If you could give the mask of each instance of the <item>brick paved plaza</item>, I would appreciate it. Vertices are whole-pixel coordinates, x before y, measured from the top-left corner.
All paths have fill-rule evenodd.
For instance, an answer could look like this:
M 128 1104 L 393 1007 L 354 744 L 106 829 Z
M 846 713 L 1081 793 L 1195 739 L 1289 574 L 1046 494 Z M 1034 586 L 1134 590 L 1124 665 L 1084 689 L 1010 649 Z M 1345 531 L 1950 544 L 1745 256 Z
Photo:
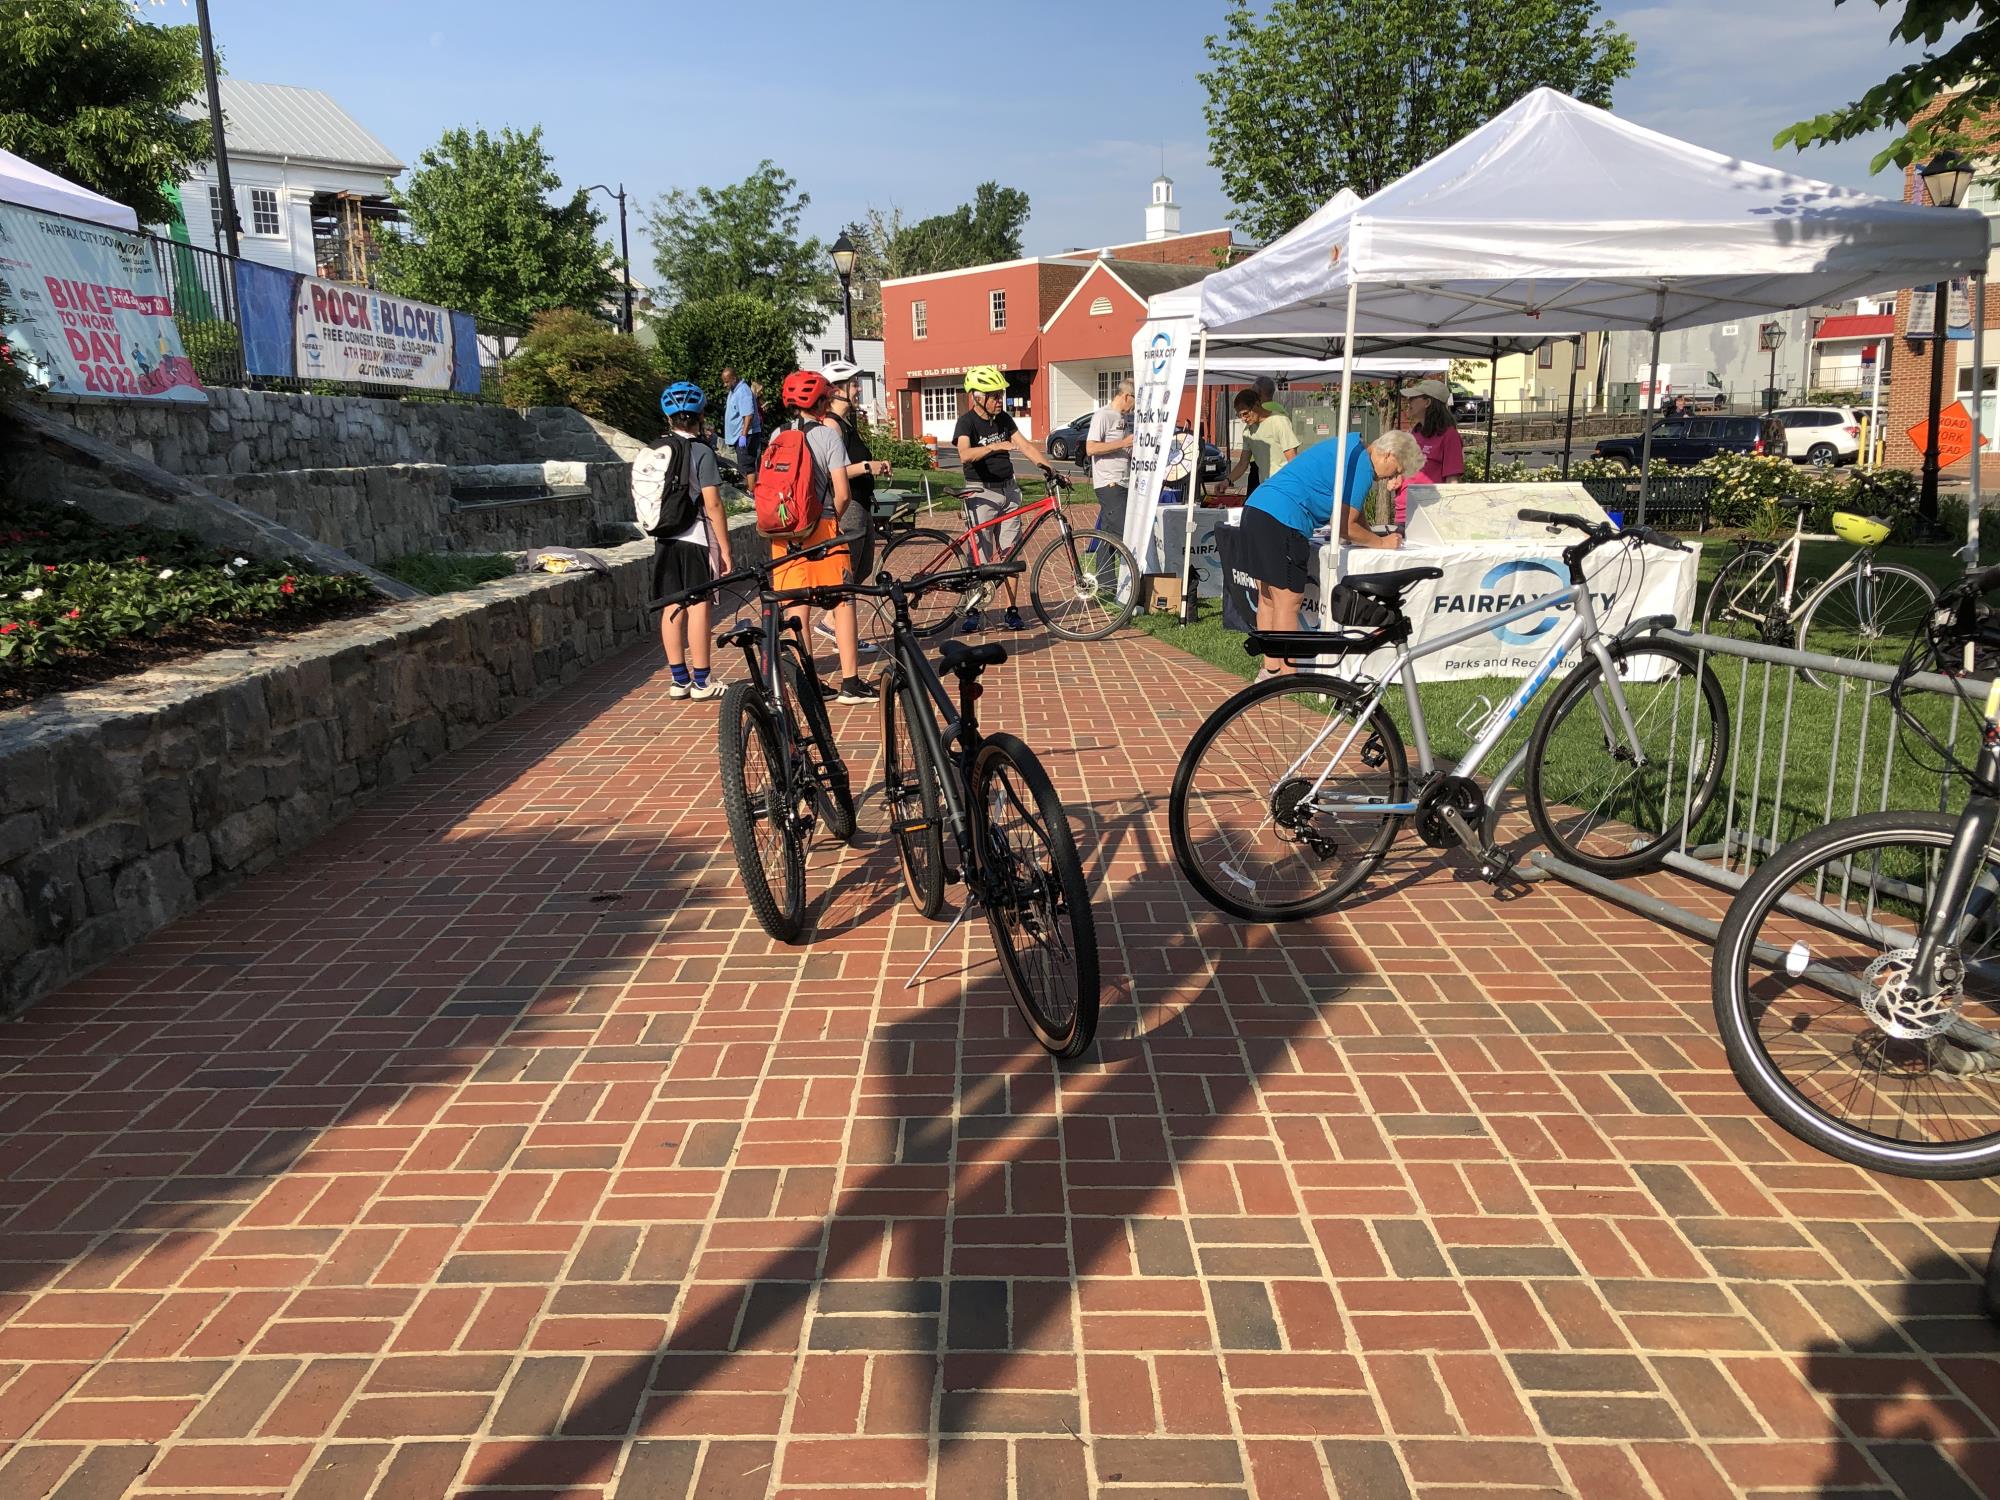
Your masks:
M 383 797 L 336 833 L 0 1029 L 4 1158 L 0 1500 L 215 1496 L 411 1500 L 471 1493 L 654 1500 L 767 1497 L 1256 1495 L 1262 1500 L 2000 1494 L 2000 1346 L 1976 1299 L 2000 1191 L 1876 1179 L 1793 1144 L 1739 1095 L 1711 1033 L 1706 949 L 1586 896 L 1549 886 L 1505 904 L 1411 844 L 1347 913 L 1280 930 L 1241 926 L 1198 903 L 1171 865 L 1164 802 L 1177 752 L 1232 681 L 1143 635 L 1093 647 L 1031 639 L 992 679 L 987 718 L 1039 747 L 1072 809 L 1098 898 L 1106 1007 L 1095 1054 L 1060 1072 L 1024 1038 L 980 930 L 967 930 L 918 990 L 903 985 L 937 929 L 908 913 L 872 800 L 856 850 L 815 849 L 816 942 L 777 949 L 744 914 L 717 800 L 712 706 L 670 703 L 652 650 L 634 651 Z M 874 783 L 874 711 L 834 710 L 859 782 Z

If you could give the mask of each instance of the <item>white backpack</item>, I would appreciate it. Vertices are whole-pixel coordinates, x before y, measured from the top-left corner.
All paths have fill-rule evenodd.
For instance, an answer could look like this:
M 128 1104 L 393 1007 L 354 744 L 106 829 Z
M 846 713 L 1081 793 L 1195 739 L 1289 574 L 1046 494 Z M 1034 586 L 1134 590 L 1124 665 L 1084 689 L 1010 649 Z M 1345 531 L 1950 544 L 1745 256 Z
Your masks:
M 655 445 L 646 449 L 633 462 L 631 480 L 632 494 L 639 527 L 649 535 L 663 539 L 678 535 L 694 523 L 697 513 L 690 487 L 691 438 L 669 432 Z

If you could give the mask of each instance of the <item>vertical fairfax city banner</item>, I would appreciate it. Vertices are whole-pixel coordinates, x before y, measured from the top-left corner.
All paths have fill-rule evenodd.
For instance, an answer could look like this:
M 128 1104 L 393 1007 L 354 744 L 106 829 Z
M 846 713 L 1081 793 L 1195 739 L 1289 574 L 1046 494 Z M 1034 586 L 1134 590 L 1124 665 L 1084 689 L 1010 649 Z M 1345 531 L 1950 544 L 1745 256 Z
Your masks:
M 0 204 L 0 297 L 13 317 L 5 332 L 33 383 L 56 393 L 158 400 L 206 401 L 206 394 L 184 350 L 169 293 L 147 242 L 136 234 L 9 204 Z
M 405 386 L 442 390 L 453 386 L 453 319 L 448 309 L 397 297 L 375 290 L 301 276 L 297 283 L 294 307 L 295 370 L 297 378 Z
M 1159 572 L 1178 566 L 1179 556 L 1163 560 L 1155 535 L 1155 521 L 1187 375 L 1194 324 L 1191 318 L 1146 321 L 1133 339 L 1136 398 L 1134 432 L 1124 538 L 1145 572 Z

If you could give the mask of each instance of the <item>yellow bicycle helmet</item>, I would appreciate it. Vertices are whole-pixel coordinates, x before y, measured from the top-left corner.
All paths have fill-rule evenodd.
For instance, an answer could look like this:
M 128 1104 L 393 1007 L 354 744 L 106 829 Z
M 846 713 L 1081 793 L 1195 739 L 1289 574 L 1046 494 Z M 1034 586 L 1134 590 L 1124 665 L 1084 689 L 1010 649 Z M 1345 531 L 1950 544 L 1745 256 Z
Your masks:
M 1873 547 L 1879 545 L 1889 537 L 1891 529 L 1889 524 L 1879 519 L 1845 512 L 1836 512 L 1832 517 L 1832 529 L 1839 538 L 1857 547 Z
M 1008 388 L 1006 377 L 999 368 L 989 365 L 970 367 L 964 376 L 964 388 L 967 392 L 997 394 L 1004 394 Z

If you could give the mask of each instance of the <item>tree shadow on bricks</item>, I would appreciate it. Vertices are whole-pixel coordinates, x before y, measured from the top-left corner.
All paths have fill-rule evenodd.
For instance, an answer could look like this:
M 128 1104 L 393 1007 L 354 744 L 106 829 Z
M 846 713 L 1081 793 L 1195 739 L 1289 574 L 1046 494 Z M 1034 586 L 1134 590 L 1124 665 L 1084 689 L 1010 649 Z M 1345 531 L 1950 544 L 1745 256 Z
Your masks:
M 1887 1319 L 1873 1331 L 1808 1346 L 1801 1371 L 1808 1386 L 1832 1406 L 1834 1425 L 1827 1438 L 1828 1455 L 1817 1493 L 1848 1498 L 1862 1493 L 1939 1500 L 1991 1500 L 2000 1493 L 2000 1328 L 1987 1314 L 1982 1291 L 1988 1256 L 2000 1252 L 2000 1238 L 1984 1251 L 1926 1253 L 1907 1267 L 1908 1280 L 1866 1288 Z

